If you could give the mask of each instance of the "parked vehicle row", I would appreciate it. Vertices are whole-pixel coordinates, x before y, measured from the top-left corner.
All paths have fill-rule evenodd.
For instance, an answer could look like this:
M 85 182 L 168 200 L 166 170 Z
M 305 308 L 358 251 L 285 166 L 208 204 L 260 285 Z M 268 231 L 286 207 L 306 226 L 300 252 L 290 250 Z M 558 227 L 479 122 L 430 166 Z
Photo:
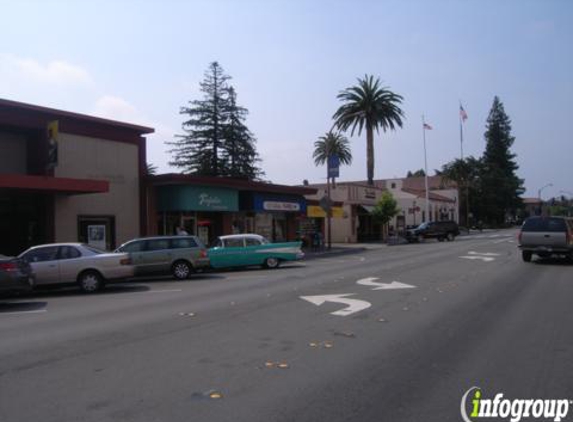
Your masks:
M 107 282 L 120 281 L 136 276 L 151 275 L 170 275 L 180 280 L 187 279 L 195 272 L 213 268 L 239 267 L 260 265 L 266 268 L 277 268 L 281 262 L 303 259 L 300 242 L 271 243 L 262 236 L 251 234 L 222 236 L 217 239 L 213 248 L 209 249 L 195 236 L 161 236 L 136 239 L 126 242 L 113 252 L 105 252 L 85 244 L 77 243 L 64 243 L 40 245 L 32 247 L 21 254 L 18 258 L 0 257 L 0 293 L 28 291 L 35 287 L 54 285 L 77 285 L 85 294 L 101 290 Z

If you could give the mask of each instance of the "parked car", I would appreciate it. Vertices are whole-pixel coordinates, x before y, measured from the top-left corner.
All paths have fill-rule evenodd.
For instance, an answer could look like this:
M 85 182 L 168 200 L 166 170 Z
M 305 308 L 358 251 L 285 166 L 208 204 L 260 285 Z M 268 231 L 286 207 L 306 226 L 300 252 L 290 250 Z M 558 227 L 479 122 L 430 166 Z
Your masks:
M 185 236 L 179 235 L 175 236 L 165 236 L 151 237 L 135 239 L 125 243 L 115 251 L 129 253 L 135 268 L 136 275 L 162 274 L 171 274 L 178 279 L 187 279 L 195 270 L 209 268 L 209 260 L 206 248 L 199 238 L 195 236 Z
M 134 276 L 134 268 L 128 254 L 122 253 L 108 253 L 85 244 L 77 243 L 60 243 L 35 246 L 22 253 L 19 257 L 29 263 L 36 276 L 36 286 L 77 284 L 83 292 L 92 293 L 102 289 L 107 282 L 125 279 Z
M 433 222 L 426 222 L 421 224 L 417 227 L 406 231 L 406 239 L 410 242 L 415 242 L 413 241 L 421 242 L 429 238 L 435 238 L 439 241 L 443 241 L 445 239 L 452 242 L 460 233 L 459 227 L 457 223 L 453 221 L 435 221 Z
M 533 254 L 543 257 L 548 257 L 554 255 L 564 256 L 573 259 L 573 219 L 562 217 L 530 217 L 524 221 L 518 236 L 519 246 L 522 252 L 523 261 L 530 262 L 532 258 Z
M 218 237 L 213 247 L 209 249 L 209 256 L 212 268 L 217 268 L 251 266 L 259 265 L 265 268 L 276 268 L 284 261 L 293 261 L 302 259 L 305 256 L 301 249 L 302 242 L 292 242 L 272 243 L 262 236 L 255 234 L 241 234 L 237 235 L 230 235 Z
M 26 261 L 18 258 L 0 255 L 0 295 L 15 293 L 30 292 L 34 286 L 35 282 L 35 277 L 31 267 Z

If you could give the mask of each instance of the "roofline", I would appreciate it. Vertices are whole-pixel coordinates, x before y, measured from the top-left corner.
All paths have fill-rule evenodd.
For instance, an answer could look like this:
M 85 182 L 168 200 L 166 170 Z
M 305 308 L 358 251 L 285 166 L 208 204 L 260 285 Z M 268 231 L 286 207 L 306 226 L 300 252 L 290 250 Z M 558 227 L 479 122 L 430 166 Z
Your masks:
M 3 107 L 18 108 L 23 110 L 53 115 L 60 117 L 64 117 L 72 119 L 91 122 L 114 127 L 119 127 L 137 132 L 139 134 L 149 134 L 154 132 L 155 130 L 149 127 L 122 122 L 109 119 L 86 115 L 62 110 L 25 103 L 0 98 L 0 107 L 5 106 Z
M 154 186 L 177 185 L 198 185 L 220 187 L 233 188 L 242 191 L 251 191 L 273 193 L 280 193 L 305 196 L 303 195 L 315 195 L 318 189 L 306 187 L 281 185 L 257 181 L 253 181 L 223 177 L 205 176 L 199 176 L 186 174 L 166 173 L 166 174 L 147 176 L 147 180 Z

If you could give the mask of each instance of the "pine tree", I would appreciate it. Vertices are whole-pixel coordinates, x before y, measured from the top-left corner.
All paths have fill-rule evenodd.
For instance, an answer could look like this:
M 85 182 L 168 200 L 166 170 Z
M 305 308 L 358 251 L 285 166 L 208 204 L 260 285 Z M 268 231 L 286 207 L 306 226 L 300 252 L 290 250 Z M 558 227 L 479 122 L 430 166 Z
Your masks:
M 224 136 L 225 140 L 223 158 L 226 163 L 226 175 L 237 178 L 242 178 L 250 180 L 258 179 L 264 174 L 255 164 L 261 161 L 255 147 L 256 139 L 244 123 L 249 110 L 237 105 L 237 94 L 232 86 L 227 89 L 228 98 L 227 107 L 225 114 Z
M 230 76 L 226 75 L 221 67 L 217 62 L 212 62 L 205 74 L 205 78 L 200 84 L 204 96 L 203 100 L 190 101 L 190 107 L 182 107 L 179 113 L 190 116 L 182 125 L 186 135 L 176 135 L 177 141 L 167 143 L 174 146 L 169 152 L 174 156 L 170 164 L 183 169 L 183 172 L 206 176 L 227 176 L 252 180 L 257 178 L 264 173 L 255 164 L 260 161 L 255 148 L 255 138 L 244 123 L 248 111 L 244 108 L 237 105 L 235 90 L 228 83 Z
M 227 81 L 231 78 L 224 74 L 223 70 L 217 62 L 212 62 L 205 74 L 205 78 L 200 84 L 204 96 L 203 100 L 190 101 L 190 107 L 181 107 L 180 113 L 190 117 L 181 125 L 187 135 L 176 135 L 177 141 L 167 143 L 173 145 L 173 149 L 169 151 L 173 155 L 173 159 L 169 164 L 183 169 L 183 172 L 209 176 L 218 176 L 225 173 L 224 165 L 221 161 L 221 149 L 223 145 L 223 132 L 225 121 L 224 111 L 228 108 L 228 100 L 226 94 L 228 88 Z
M 515 139 L 511 134 L 511 122 L 504 109 L 503 105 L 496 95 L 487 120 L 485 136 L 486 142 L 486 148 L 483 158 L 482 191 L 482 201 L 484 221 L 495 224 L 503 224 L 508 216 L 515 214 L 521 203 L 519 196 L 524 192 L 523 181 L 517 177 L 516 172 L 519 167 L 515 161 L 516 155 L 510 151 Z

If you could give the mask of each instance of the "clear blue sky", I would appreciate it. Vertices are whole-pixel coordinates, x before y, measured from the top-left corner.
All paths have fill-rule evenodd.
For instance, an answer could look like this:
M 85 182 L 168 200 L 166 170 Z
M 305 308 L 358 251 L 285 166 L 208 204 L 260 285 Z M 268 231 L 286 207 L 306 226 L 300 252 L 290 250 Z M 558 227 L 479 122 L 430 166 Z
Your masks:
M 573 193 L 573 132 L 572 128 L 573 68 L 573 2 L 565 0 L 393 1 L 237 1 L 27 1 L 0 1 L 2 22 L 0 29 L 0 97 L 152 126 L 158 131 L 148 140 L 148 159 L 163 171 L 169 171 L 165 142 L 181 131 L 180 106 L 200 97 L 199 84 L 210 61 L 217 60 L 231 77 L 238 95 L 238 102 L 250 111 L 247 124 L 256 137 L 266 178 L 276 183 L 299 184 L 304 180 L 322 182 L 326 170 L 312 165 L 313 142 L 332 127 L 331 116 L 339 105 L 336 95 L 366 73 L 378 76 L 387 86 L 404 97 L 405 124 L 403 129 L 375 136 L 375 178 L 400 177 L 423 166 L 421 115 L 435 128 L 427 133 L 428 168 L 435 169 L 460 155 L 458 106 L 460 99 L 469 116 L 465 126 L 464 153 L 476 156 L 483 154 L 485 122 L 495 94 L 499 96 L 512 122 L 520 178 L 525 178 L 526 196 L 537 196 L 537 189 L 548 183 L 555 185 L 542 191 L 545 198 L 559 194 L 560 189 Z M 341 169 L 341 180 L 365 180 L 365 136 L 351 138 L 354 163 Z

